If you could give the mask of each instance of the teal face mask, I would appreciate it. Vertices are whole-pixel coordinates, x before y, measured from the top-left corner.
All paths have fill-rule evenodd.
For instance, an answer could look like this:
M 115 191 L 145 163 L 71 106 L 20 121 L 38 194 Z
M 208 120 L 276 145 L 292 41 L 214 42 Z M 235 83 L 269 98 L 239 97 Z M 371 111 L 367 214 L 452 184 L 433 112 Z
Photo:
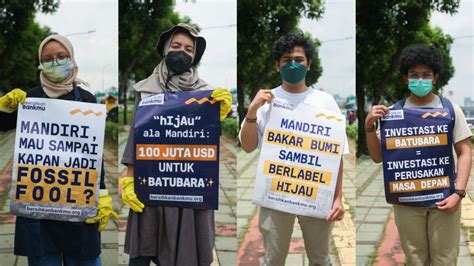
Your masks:
M 419 97 L 423 97 L 427 95 L 431 92 L 432 88 L 432 80 L 430 79 L 408 79 L 408 87 L 410 91 L 414 94 Z
M 299 63 L 294 61 L 291 61 L 286 64 L 280 69 L 280 73 L 283 80 L 287 82 L 292 84 L 300 82 L 305 79 L 305 77 L 307 73 L 307 67 Z

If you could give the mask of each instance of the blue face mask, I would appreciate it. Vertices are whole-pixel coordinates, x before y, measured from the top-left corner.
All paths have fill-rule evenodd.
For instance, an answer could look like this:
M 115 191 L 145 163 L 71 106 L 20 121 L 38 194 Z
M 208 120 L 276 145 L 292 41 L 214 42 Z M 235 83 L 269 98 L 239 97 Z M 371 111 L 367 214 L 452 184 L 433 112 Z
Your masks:
M 308 70 L 306 66 L 297 62 L 293 61 L 291 61 L 286 64 L 280 69 L 280 73 L 283 80 L 289 83 L 295 84 L 304 80 Z
M 432 80 L 430 79 L 408 79 L 408 87 L 410 91 L 414 94 L 419 97 L 423 97 L 429 94 L 432 90 Z

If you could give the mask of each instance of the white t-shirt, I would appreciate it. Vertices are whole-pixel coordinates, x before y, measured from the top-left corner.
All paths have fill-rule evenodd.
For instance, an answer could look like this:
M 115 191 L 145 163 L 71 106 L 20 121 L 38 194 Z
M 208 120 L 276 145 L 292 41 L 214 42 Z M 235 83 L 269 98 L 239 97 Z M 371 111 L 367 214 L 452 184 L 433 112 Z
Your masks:
M 272 91 L 275 97 L 284 99 L 291 103 L 296 105 L 303 102 L 314 106 L 338 113 L 341 113 L 339 107 L 332 96 L 325 92 L 316 89 L 308 88 L 305 92 L 299 93 L 292 93 L 285 91 L 280 85 L 274 89 Z M 258 145 L 260 148 L 263 137 L 265 130 L 266 125 L 269 119 L 270 104 L 266 103 L 257 110 L 257 121 L 258 141 Z M 349 148 L 346 135 L 344 143 L 343 154 L 349 154 Z M 239 131 L 239 140 L 241 140 L 241 135 Z M 245 118 L 242 124 L 245 123 Z

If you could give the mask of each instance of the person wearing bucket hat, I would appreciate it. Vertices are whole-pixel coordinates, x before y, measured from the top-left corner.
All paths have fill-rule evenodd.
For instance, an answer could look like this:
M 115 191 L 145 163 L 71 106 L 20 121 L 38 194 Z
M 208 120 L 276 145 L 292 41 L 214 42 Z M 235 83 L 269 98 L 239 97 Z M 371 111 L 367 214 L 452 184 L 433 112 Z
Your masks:
M 130 206 L 125 239 L 124 251 L 130 255 L 129 265 L 148 265 L 153 261 L 158 265 L 211 265 L 213 258 L 212 252 L 214 245 L 214 210 L 190 209 L 158 206 L 158 207 L 145 206 L 138 199 L 134 191 L 134 133 L 131 129 L 121 163 L 127 165 L 126 175 L 120 179 L 122 199 L 124 203 Z M 160 36 L 156 47 L 158 52 L 163 59 L 155 68 L 153 72 L 148 78 L 137 83 L 133 87 L 136 93 L 135 106 L 144 98 L 157 93 L 196 90 L 212 90 L 211 86 L 199 78 L 197 67 L 202 57 L 206 47 L 206 41 L 193 26 L 185 24 L 178 24 L 163 32 Z M 231 100 L 231 93 L 225 89 L 215 89 L 210 96 L 221 103 L 221 121 L 230 110 Z M 135 127 L 133 120 L 131 128 Z
M 42 266 L 79 265 L 92 266 L 101 265 L 100 255 L 101 251 L 100 231 L 104 229 L 111 216 L 118 220 L 118 216 L 112 208 L 112 200 L 105 186 L 104 177 L 104 168 L 103 166 L 100 181 L 100 192 L 98 210 L 96 217 L 88 219 L 84 222 L 72 222 L 52 220 L 42 220 L 16 216 L 14 255 L 27 256 L 29 265 Z M 15 128 L 16 126 L 18 104 L 24 102 L 26 97 L 51 98 L 65 100 L 96 103 L 96 98 L 86 90 L 87 83 L 77 78 L 78 68 L 74 58 L 74 52 L 72 44 L 66 37 L 59 35 L 50 35 L 43 40 L 38 49 L 39 64 L 41 86 L 34 87 L 26 92 L 19 89 L 14 90 L 0 99 L 0 126 L 0 131 L 7 131 Z

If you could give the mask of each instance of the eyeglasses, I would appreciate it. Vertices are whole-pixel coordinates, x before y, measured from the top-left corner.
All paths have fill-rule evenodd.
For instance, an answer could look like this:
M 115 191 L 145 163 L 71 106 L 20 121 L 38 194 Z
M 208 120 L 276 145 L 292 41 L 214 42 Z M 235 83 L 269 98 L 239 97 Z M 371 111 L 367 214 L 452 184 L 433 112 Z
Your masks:
M 48 68 L 54 66 L 54 63 L 56 63 L 56 65 L 63 65 L 69 62 L 70 58 L 68 56 L 62 55 L 58 55 L 57 57 L 49 58 L 47 58 L 41 62 L 44 67 Z
M 433 79 L 433 74 L 429 73 L 408 73 L 408 79 Z

